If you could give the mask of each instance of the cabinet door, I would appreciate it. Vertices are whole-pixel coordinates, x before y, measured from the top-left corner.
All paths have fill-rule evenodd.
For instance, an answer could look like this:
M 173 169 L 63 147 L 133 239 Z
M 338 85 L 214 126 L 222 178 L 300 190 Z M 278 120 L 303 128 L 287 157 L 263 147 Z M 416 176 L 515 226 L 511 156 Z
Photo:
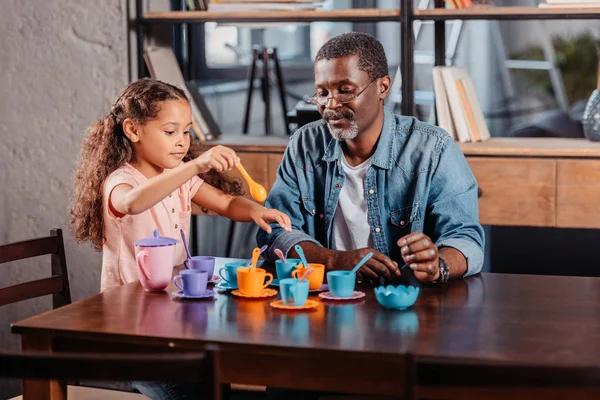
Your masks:
M 527 226 L 556 226 L 556 161 L 547 159 L 521 158 L 467 157 L 468 161 L 477 180 L 482 193 L 479 202 L 479 216 L 481 224 L 498 225 Z
M 557 227 L 583 228 L 600 228 L 600 213 L 599 209 L 600 199 L 600 161 L 596 160 L 580 160 L 559 160 L 557 166 Z
M 272 187 L 275 182 L 277 174 L 277 171 L 281 163 L 284 154 L 268 154 L 268 186 L 267 191 L 270 191 Z

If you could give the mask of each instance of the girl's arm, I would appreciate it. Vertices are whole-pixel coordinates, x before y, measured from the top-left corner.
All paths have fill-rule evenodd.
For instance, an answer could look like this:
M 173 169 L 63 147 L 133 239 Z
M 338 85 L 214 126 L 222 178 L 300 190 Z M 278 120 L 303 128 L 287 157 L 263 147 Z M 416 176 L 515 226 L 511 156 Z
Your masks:
M 276 222 L 287 231 L 291 231 L 291 222 L 289 217 L 285 214 L 273 209 L 268 209 L 256 203 L 242 197 L 232 196 L 224 193 L 220 190 L 206 183 L 203 183 L 192 200 L 195 204 L 208 209 L 220 215 L 239 222 L 254 222 L 260 227 L 268 233 L 272 232 L 269 222 Z
M 148 180 L 141 185 L 134 187 L 127 184 L 120 184 L 112 190 L 109 201 L 109 205 L 114 213 L 119 216 L 140 214 L 158 203 L 197 174 L 206 172 L 211 169 L 221 172 L 232 169 L 236 165 L 237 157 L 234 151 L 222 146 L 216 146 L 195 159 L 170 170 L 165 171 L 159 175 Z

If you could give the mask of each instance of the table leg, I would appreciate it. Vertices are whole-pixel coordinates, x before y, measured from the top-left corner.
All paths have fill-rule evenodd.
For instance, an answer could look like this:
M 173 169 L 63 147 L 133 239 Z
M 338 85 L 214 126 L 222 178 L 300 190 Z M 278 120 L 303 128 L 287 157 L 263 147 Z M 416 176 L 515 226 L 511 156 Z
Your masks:
M 33 379 L 23 379 L 23 400 L 66 400 L 66 383 L 61 381 Z M 50 353 L 52 352 L 52 341 L 51 337 L 43 336 L 22 334 L 21 339 L 22 351 L 32 351 Z

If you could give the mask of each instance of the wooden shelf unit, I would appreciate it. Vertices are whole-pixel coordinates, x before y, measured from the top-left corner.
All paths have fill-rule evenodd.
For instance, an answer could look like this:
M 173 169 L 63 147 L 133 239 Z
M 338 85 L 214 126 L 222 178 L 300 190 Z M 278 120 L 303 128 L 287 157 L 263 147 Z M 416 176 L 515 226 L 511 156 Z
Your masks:
M 400 21 L 400 11 L 392 9 L 348 9 L 346 10 L 332 10 L 284 11 L 265 11 L 243 12 L 215 12 L 193 11 L 151 12 L 145 12 L 143 16 L 142 22 L 146 24 L 161 23 L 194 23 L 217 22 L 318 22 L 326 21 L 335 22 L 363 22 Z
M 535 138 L 496 138 L 480 143 L 468 143 L 460 145 L 483 191 L 480 200 L 480 220 L 483 224 L 583 228 L 600 228 L 600 214 L 597 210 L 597 199 L 600 195 L 600 144 L 581 139 Z M 393 21 L 400 22 L 402 93 L 402 114 L 414 116 L 414 58 L 415 46 L 412 26 L 415 20 L 434 20 L 435 65 L 445 65 L 445 21 L 457 19 L 474 20 L 600 19 L 600 8 L 571 8 L 555 9 L 531 7 L 477 7 L 459 10 L 446 9 L 443 0 L 434 0 L 435 9 L 414 10 L 413 0 L 401 0 L 399 10 L 361 9 L 341 10 L 222 13 L 196 12 L 144 12 L 142 0 L 136 0 L 136 28 L 139 71 L 143 71 L 143 37 L 146 24 L 192 24 L 212 21 L 221 22 L 372 22 Z M 209 146 L 225 144 L 237 151 L 249 172 L 269 190 L 275 180 L 276 172 L 286 147 L 288 138 L 262 136 L 258 142 L 255 136 L 225 136 L 221 140 L 209 143 Z

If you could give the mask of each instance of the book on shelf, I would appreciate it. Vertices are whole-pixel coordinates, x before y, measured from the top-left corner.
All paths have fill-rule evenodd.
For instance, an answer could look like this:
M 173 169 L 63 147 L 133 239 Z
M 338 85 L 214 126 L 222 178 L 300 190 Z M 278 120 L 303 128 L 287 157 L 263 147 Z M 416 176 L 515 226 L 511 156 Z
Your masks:
M 438 125 L 443 129 L 444 129 L 452 136 L 454 140 L 458 140 L 454 127 L 454 124 L 447 99 L 447 95 L 442 76 L 442 67 L 434 67 L 432 72 L 433 78 L 433 84 L 435 104 Z
M 436 112 L 439 126 L 444 129 L 456 140 L 461 143 L 468 142 L 477 142 L 489 139 L 490 135 L 485 118 L 476 95 L 474 86 L 467 70 L 463 68 L 438 66 L 432 69 Z
M 174 53 L 172 47 L 152 46 L 145 49 L 144 54 L 144 58 L 149 71 L 152 78 L 162 81 L 181 88 L 189 99 L 192 111 L 192 128 L 197 137 L 201 140 L 210 140 L 220 136 L 220 131 L 211 114 L 201 94 L 196 90 L 191 93 L 186 84 Z
M 207 1 L 209 0 L 186 0 L 187 9 L 190 11 L 206 11 L 207 9 Z
M 460 9 L 469 7 L 473 4 L 471 0 L 444 0 L 445 3 L 448 4 L 451 9 Z

